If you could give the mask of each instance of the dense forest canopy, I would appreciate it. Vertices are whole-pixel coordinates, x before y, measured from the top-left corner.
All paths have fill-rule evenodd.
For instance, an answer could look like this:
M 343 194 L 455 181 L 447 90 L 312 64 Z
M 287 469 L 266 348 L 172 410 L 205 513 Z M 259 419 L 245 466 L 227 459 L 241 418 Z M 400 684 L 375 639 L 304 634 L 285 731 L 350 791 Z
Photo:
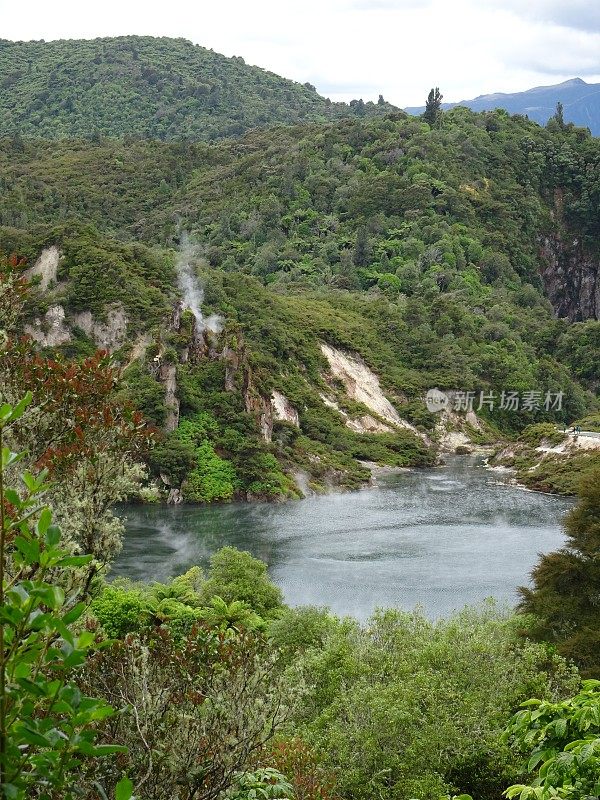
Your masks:
M 267 125 L 329 119 L 343 116 L 381 114 L 394 109 L 387 103 L 365 103 L 358 99 L 350 105 L 334 103 L 318 95 L 314 87 L 286 79 L 258 67 L 246 65 L 242 57 L 229 58 L 183 39 L 126 36 L 105 39 L 14 42 L 0 39 L 0 129 L 3 133 L 48 139 L 134 136 L 161 140 L 183 138 L 206 140 L 238 135 L 251 128 Z
M 479 114 L 456 108 L 431 125 L 399 113 L 372 119 L 348 119 L 332 123 L 273 127 L 216 143 L 113 140 L 47 142 L 12 137 L 1 140 L 0 248 L 35 260 L 44 246 L 57 245 L 62 253 L 56 283 L 29 316 L 59 302 L 71 315 L 89 311 L 101 319 L 115 302 L 123 305 L 129 325 L 121 356 L 126 360 L 136 338 L 143 333 L 156 340 L 178 292 L 175 266 L 181 233 L 187 230 L 193 243 L 192 261 L 206 288 L 206 310 L 220 314 L 238 341 L 241 333 L 258 391 L 264 396 L 276 389 L 299 409 L 300 440 L 291 442 L 286 432 L 275 455 L 286 469 L 334 453 L 328 465 L 350 485 L 365 477 L 352 458 L 405 464 L 406 444 L 349 432 L 338 412 L 323 405 L 322 342 L 359 354 L 377 374 L 406 419 L 431 433 L 434 422 L 419 399 L 429 387 L 475 391 L 564 391 L 561 413 L 495 411 L 489 418 L 495 432 L 513 433 L 534 421 L 576 421 L 595 410 L 600 342 L 594 307 L 582 296 L 578 264 L 593 264 L 598 259 L 599 143 L 582 129 L 556 125 L 545 128 L 501 111 Z M 205 436 L 220 455 L 240 466 L 243 456 L 229 434 L 232 410 L 223 401 L 225 365 L 180 365 L 179 391 L 183 418 L 209 414 L 193 447 Z M 560 294 L 576 324 L 557 317 L 545 294 L 549 247 L 570 258 L 574 275 L 566 274 Z M 128 371 L 138 404 L 160 426 L 167 417 L 159 389 L 142 364 Z M 212 452 L 203 454 L 224 476 L 214 497 L 230 497 L 240 482 L 214 461 Z M 91 353 L 94 344 L 78 329 L 65 352 Z M 543 476 L 553 488 L 574 492 L 577 484 Z M 262 469 L 260 460 L 242 484 L 248 489 Z M 259 435 L 251 427 L 236 431 L 244 439 Z M 584 472 L 597 456 L 588 453 L 581 461 Z M 182 348 L 181 336 L 168 343 L 175 354 Z M 425 463 L 413 445 L 411 463 Z M 273 491 L 288 492 L 280 476 Z M 201 384 L 202 398 L 190 388 Z

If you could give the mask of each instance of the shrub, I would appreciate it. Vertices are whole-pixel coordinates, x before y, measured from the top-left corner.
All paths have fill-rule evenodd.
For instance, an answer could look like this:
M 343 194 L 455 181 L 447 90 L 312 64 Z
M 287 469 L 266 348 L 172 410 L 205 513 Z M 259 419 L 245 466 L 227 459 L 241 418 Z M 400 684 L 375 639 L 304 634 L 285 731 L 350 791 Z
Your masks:
M 576 696 L 557 703 L 532 699 L 522 704 L 523 708 L 512 719 L 504 738 L 511 741 L 521 751 L 529 752 L 526 771 L 536 776 L 530 784 L 519 784 L 509 787 L 504 794 L 510 800 L 517 797 L 521 800 L 591 800 L 600 794 L 600 681 L 588 680 L 583 682 L 582 690 Z
M 151 614 L 151 610 L 148 600 L 139 589 L 126 589 L 109 585 L 104 587 L 101 593 L 91 602 L 91 611 L 99 622 L 106 633 L 111 638 L 123 638 L 127 633 L 138 632 L 148 624 Z
M 536 620 L 529 626 L 529 634 L 539 639 L 552 642 L 564 656 L 575 660 L 586 677 L 600 677 L 600 607 L 597 600 L 600 595 L 600 562 L 598 556 L 600 549 L 600 467 L 581 480 L 578 502 L 565 518 L 566 546 L 556 552 L 544 554 L 532 572 L 533 588 L 521 588 L 521 607 L 525 612 L 536 615 Z
M 0 780 L 4 796 L 13 800 L 28 800 L 32 797 L 71 797 L 92 785 L 81 782 L 82 769 L 96 769 L 98 757 L 124 751 L 117 740 L 106 746 L 97 744 L 97 722 L 112 716 L 115 710 L 104 701 L 81 691 L 75 680 L 76 673 L 96 647 L 94 633 L 81 629 L 79 622 L 87 606 L 87 572 L 80 569 L 92 561 L 92 556 L 72 556 L 60 546 L 60 530 L 52 524 L 52 513 L 40 503 L 48 487 L 46 470 L 35 476 L 26 471 L 21 473 L 21 486 L 6 485 L 6 478 L 24 454 L 16 454 L 4 445 L 6 433 L 22 415 L 32 398 L 29 393 L 14 408 L 4 402 L 0 407 Z M 130 797 L 122 783 L 122 797 Z
M 235 490 L 236 478 L 235 470 L 229 462 L 217 455 L 210 441 L 204 441 L 195 449 L 197 466 L 187 477 L 183 485 L 183 493 L 186 500 L 198 503 L 208 503 L 216 501 L 231 501 Z
M 232 547 L 224 547 L 212 556 L 209 576 L 201 591 L 201 596 L 204 603 L 208 603 L 212 597 L 218 596 L 228 603 L 237 600 L 244 602 L 259 615 L 265 619 L 282 607 L 282 594 L 280 589 L 272 583 L 267 574 L 267 565 L 262 561 L 253 557 L 250 553 L 238 550 Z
M 539 446 L 543 440 L 547 441 L 551 446 L 559 444 L 566 438 L 565 434 L 557 429 L 556 426 L 550 423 L 538 423 L 527 426 L 520 434 L 518 440 L 533 447 Z

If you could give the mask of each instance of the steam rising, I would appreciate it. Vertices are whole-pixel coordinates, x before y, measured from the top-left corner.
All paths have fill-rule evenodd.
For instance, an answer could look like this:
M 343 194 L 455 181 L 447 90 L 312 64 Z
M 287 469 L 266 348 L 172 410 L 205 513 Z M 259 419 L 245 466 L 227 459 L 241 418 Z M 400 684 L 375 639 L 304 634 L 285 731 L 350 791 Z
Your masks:
M 223 318 L 217 314 L 204 317 L 201 308 L 204 297 L 204 290 L 199 282 L 191 263 L 195 255 L 193 246 L 187 233 L 183 232 L 181 236 L 179 253 L 176 263 L 176 267 L 178 279 L 178 285 L 181 292 L 184 308 L 189 309 L 196 320 L 196 329 L 198 333 L 207 330 L 218 334 L 223 328 Z

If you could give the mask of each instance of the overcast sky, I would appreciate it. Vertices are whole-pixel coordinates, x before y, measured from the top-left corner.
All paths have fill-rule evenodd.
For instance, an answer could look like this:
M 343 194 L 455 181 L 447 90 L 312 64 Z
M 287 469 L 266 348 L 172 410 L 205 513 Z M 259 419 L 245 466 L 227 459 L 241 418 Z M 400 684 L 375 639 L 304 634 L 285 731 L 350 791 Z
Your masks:
M 0 0 L 0 38 L 19 40 L 77 38 L 131 34 L 184 37 L 229 56 L 242 55 L 245 60 L 301 82 L 309 81 L 324 95 L 341 101 L 359 97 L 376 100 L 379 93 L 398 106 L 421 104 L 430 86 L 439 85 L 446 101 L 456 101 L 496 91 L 518 91 L 579 76 L 588 81 L 600 81 L 600 0 L 300 0 L 144 0 L 20 0 Z

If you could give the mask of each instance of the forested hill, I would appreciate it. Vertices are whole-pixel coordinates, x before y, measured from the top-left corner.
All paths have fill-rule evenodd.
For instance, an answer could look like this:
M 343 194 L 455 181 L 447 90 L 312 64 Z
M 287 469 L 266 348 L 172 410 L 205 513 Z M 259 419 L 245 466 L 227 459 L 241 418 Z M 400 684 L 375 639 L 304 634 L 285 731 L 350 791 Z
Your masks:
M 300 84 L 254 66 L 247 65 L 241 57 L 229 58 L 182 39 L 127 36 L 89 40 L 75 40 L 16 42 L 0 40 L 0 135 L 15 135 L 52 139 L 103 136 L 117 137 L 128 136 L 161 139 L 188 138 L 196 140 L 207 140 L 239 134 L 250 128 L 277 123 L 323 120 L 350 115 L 378 115 L 394 109 L 388 103 L 333 103 L 318 94 L 312 86 Z

